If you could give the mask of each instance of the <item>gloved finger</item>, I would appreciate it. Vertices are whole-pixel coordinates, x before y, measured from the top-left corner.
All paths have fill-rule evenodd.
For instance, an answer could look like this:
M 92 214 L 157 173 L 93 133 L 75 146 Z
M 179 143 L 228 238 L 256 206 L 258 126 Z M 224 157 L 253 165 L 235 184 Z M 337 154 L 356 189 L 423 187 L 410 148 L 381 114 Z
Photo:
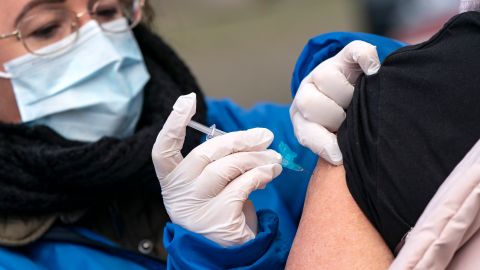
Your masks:
M 350 43 L 339 53 L 339 55 L 343 61 L 350 65 L 350 67 L 346 66 L 344 70 L 347 78 L 352 85 L 353 85 L 362 71 L 367 75 L 372 75 L 378 72 L 380 68 L 380 62 L 377 51 L 375 46 L 363 41 L 358 40 Z M 357 65 L 360 69 L 354 68 Z
M 189 122 L 195 113 L 196 109 L 196 93 L 191 93 L 191 94 L 179 97 L 174 106 L 172 111 L 159 134 L 153 147 L 152 152 L 152 157 L 156 172 L 159 179 L 163 178 L 169 174 L 183 159 L 181 152 L 184 143 L 186 132 L 186 127 Z
M 336 68 L 332 68 L 330 63 L 325 62 L 325 66 L 323 63 L 312 72 L 310 77 L 317 89 L 340 106 L 346 110 L 349 105 L 353 95 L 354 90 L 354 86 L 349 82 L 343 73 Z
M 315 85 L 311 83 L 304 83 L 299 89 L 295 98 L 292 106 L 295 106 L 305 119 L 323 126 L 333 132 L 337 131 L 339 127 L 343 122 L 346 116 L 344 109 L 317 89 Z
M 263 128 L 256 128 L 248 130 L 228 133 L 224 135 L 216 137 L 207 141 L 194 149 L 189 154 L 185 159 L 180 166 L 183 168 L 187 168 L 191 173 L 199 175 L 204 170 L 206 166 L 215 161 L 234 153 L 264 151 L 272 143 L 274 136 L 270 130 Z
M 197 197 L 202 198 L 207 198 L 216 196 L 233 180 L 237 178 L 241 175 L 257 167 L 274 164 L 281 164 L 282 160 L 282 156 L 274 150 L 264 150 L 266 151 L 254 152 L 246 152 L 234 153 L 211 163 L 205 167 L 205 169 L 199 177 L 195 181 L 195 185 L 199 187 L 196 189 Z
M 254 204 L 249 200 L 247 200 L 243 207 L 243 213 L 245 217 L 246 223 L 254 235 L 257 235 L 258 231 L 258 221 Z
M 231 182 L 217 197 L 218 198 L 224 201 L 237 201 L 241 203 L 236 211 L 241 211 L 250 194 L 254 191 L 260 188 L 265 186 L 269 183 L 275 178 L 281 174 L 282 170 L 282 166 L 279 164 L 271 164 L 255 168 L 243 174 Z
M 337 137 L 323 127 L 315 123 L 310 122 L 303 118 L 300 113 L 293 111 L 292 112 L 292 121 L 294 128 L 294 132 L 300 144 L 308 148 L 321 157 L 333 165 L 343 165 L 343 157 L 337 142 Z

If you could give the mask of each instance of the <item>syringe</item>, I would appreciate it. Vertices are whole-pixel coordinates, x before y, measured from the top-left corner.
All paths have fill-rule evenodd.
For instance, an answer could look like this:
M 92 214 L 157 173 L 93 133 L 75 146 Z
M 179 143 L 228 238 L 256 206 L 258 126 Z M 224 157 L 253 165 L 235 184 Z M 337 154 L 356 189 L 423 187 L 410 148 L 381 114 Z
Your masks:
M 282 161 L 282 167 L 299 172 L 303 172 L 304 170 L 303 168 L 294 162 L 294 160 L 297 155 L 282 141 L 279 146 L 279 150 L 283 158 Z M 210 128 L 193 120 L 191 120 L 187 125 L 190 127 L 207 135 L 207 140 L 219 136 L 224 135 L 227 133 L 216 128 L 216 125 L 212 125 Z
M 226 134 L 227 133 L 218 129 L 217 129 L 215 124 L 210 127 L 208 127 L 193 120 L 191 120 L 187 125 L 192 128 L 201 132 L 207 135 L 207 139 L 209 139 Z

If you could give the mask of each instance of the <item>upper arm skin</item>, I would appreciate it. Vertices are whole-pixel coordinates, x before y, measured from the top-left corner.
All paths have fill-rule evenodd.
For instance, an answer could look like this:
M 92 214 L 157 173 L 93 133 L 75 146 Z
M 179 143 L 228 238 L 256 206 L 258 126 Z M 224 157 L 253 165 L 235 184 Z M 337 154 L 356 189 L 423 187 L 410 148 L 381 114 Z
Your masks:
M 318 163 L 309 185 L 303 213 L 288 261 L 286 269 L 366 269 L 370 270 L 387 269 L 393 260 L 392 254 L 379 234 L 362 212 L 351 195 L 346 183 L 344 166 L 334 167 L 320 159 Z

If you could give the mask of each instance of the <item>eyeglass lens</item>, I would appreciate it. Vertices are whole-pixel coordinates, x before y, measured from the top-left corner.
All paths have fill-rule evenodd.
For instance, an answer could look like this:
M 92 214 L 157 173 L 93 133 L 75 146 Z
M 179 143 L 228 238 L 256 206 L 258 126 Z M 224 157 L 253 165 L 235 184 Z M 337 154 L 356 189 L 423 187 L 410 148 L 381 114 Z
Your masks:
M 122 32 L 128 29 L 120 29 L 111 27 L 109 23 L 117 20 L 121 18 L 126 18 L 129 24 L 128 28 L 131 28 L 137 24 L 141 19 L 141 7 L 139 3 L 141 1 L 127 0 L 101 0 L 96 2 L 93 6 L 92 11 L 92 16 L 98 21 L 100 25 L 105 31 L 110 32 Z
M 21 21 L 18 26 L 21 38 L 26 48 L 32 53 L 42 55 L 55 53 L 70 47 L 74 44 L 77 38 L 79 26 L 79 22 L 76 14 L 72 11 L 66 8 L 64 4 L 45 4 L 37 6 L 28 12 Z M 135 0 L 97 0 L 91 8 L 90 12 L 90 16 L 97 21 L 104 31 L 111 32 L 123 32 L 129 30 L 141 21 L 141 5 Z M 122 18 L 127 19 L 128 23 L 122 27 L 117 24 L 110 23 Z M 49 46 L 54 44 L 56 46 Z

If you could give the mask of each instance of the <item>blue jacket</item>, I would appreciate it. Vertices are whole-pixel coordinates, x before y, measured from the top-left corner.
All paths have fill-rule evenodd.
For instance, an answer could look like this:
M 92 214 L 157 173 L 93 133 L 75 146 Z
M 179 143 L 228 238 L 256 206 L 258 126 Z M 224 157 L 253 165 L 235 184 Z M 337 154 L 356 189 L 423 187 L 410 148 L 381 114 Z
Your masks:
M 225 131 L 234 131 L 257 127 L 264 127 L 273 131 L 275 138 L 272 148 L 277 148 L 279 141 L 285 141 L 299 156 L 296 161 L 307 170 L 303 173 L 286 170 L 264 190 L 257 191 L 250 196 L 258 211 L 259 225 L 259 234 L 255 239 L 241 246 L 224 248 L 201 236 L 174 224 L 166 224 L 164 242 L 169 255 L 167 263 L 125 250 L 106 239 L 82 228 L 53 228 L 44 238 L 29 246 L 17 249 L 0 248 L 0 269 L 44 270 L 103 269 L 129 270 L 166 269 L 282 269 L 286 261 L 300 218 L 308 182 L 317 160 L 316 156 L 307 149 L 299 145 L 294 135 L 288 112 L 289 105 L 259 104 L 248 111 L 227 100 L 208 99 L 208 118 L 210 123 Z M 299 59 L 293 75 L 292 91 L 294 95 L 301 80 L 317 65 L 335 54 L 352 40 L 363 40 L 378 46 L 380 58 L 384 59 L 388 54 L 402 46 L 399 42 L 372 35 L 357 33 L 332 33 L 313 38 L 306 46 Z

